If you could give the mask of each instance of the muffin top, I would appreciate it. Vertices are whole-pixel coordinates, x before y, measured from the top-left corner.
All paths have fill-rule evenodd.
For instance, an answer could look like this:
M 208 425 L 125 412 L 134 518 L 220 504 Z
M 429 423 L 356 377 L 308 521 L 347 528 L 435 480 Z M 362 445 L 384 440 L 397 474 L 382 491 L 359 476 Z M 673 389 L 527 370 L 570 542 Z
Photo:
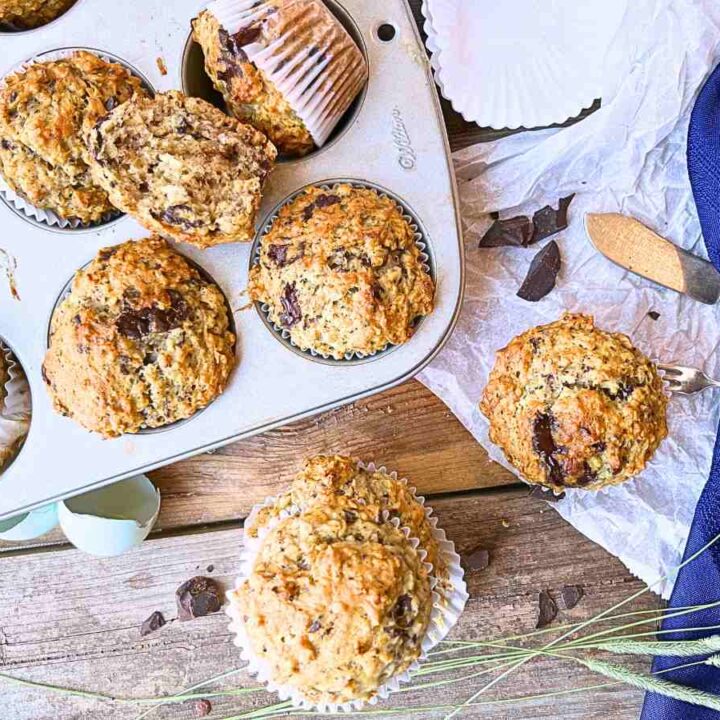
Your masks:
M 402 532 L 389 522 L 378 522 L 363 511 L 352 512 L 336 506 L 316 506 L 301 514 L 283 519 L 264 537 L 249 578 L 230 597 L 240 610 L 252 652 L 269 667 L 274 683 L 291 686 L 306 699 L 316 703 L 341 703 L 373 697 L 379 687 L 392 676 L 407 669 L 421 655 L 421 644 L 430 620 L 432 601 L 429 578 L 419 556 Z
M 266 134 L 281 153 L 294 156 L 303 156 L 313 148 L 314 142 L 304 123 L 266 74 L 250 62 L 235 38 L 222 28 L 213 14 L 205 9 L 192 23 L 194 40 L 202 47 L 205 59 L 205 68 L 214 85 L 223 96 L 229 112 L 235 117 L 252 125 Z
M 359 466 L 358 462 L 351 457 L 319 455 L 306 460 L 303 468 L 294 479 L 289 492 L 279 496 L 273 505 L 263 508 L 258 515 L 255 524 L 245 530 L 252 537 L 257 536 L 258 531 L 283 511 L 304 512 L 315 506 L 340 504 L 350 509 L 361 510 L 372 517 L 382 520 L 386 511 L 389 518 L 398 518 L 401 526 L 409 528 L 411 536 L 418 539 L 421 547 L 427 554 L 426 561 L 432 564 L 437 579 L 447 579 L 448 571 L 446 561 L 441 555 L 425 510 L 405 483 L 384 471 L 376 470 L 372 472 Z
M 17 29 L 28 29 L 35 28 L 48 23 L 57 18 L 73 5 L 76 0 L 0 0 L 0 24 L 8 24 Z
M 234 363 L 234 336 L 229 327 L 229 311 L 221 290 L 160 238 L 154 237 L 101 250 L 91 263 L 76 273 L 70 290 L 53 315 L 48 349 L 42 372 L 57 411 L 70 416 L 86 428 L 108 437 L 160 426 L 188 417 L 209 403 L 224 390 Z
M 269 231 L 261 238 L 259 262 L 250 271 L 249 294 L 254 301 L 267 304 L 270 320 L 287 331 L 296 347 L 340 359 L 351 353 L 366 355 L 383 349 L 389 344 L 401 344 L 412 336 L 416 320 L 433 310 L 434 284 L 426 269 L 411 226 L 395 203 L 373 190 L 342 184 L 329 189 L 311 187 L 281 208 Z
M 203 247 L 234 241 L 249 241 L 254 236 L 255 218 L 261 199 L 261 189 L 275 159 L 276 149 L 261 132 L 226 115 L 205 101 L 188 97 L 176 90 L 149 98 L 140 96 L 114 109 L 93 128 L 88 137 L 91 167 L 94 180 L 105 189 L 114 205 L 133 216 L 149 229 L 164 236 Z
M 121 65 L 107 62 L 89 52 L 79 50 L 67 58 L 35 63 L 5 79 L 0 87 L 0 172 L 13 190 L 37 207 L 51 210 L 66 219 L 77 219 L 84 223 L 97 222 L 114 209 L 105 192 L 91 179 L 83 135 L 109 110 L 134 96 L 146 96 L 141 81 Z
M 499 352 L 479 407 L 490 421 L 490 439 L 502 448 L 507 458 L 529 482 L 544 485 L 558 491 L 568 486 L 595 489 L 621 482 L 641 471 L 667 434 L 666 415 L 667 401 L 662 382 L 653 363 L 634 347 L 627 336 L 598 329 L 589 315 L 565 314 L 559 321 L 531 329 L 517 337 Z

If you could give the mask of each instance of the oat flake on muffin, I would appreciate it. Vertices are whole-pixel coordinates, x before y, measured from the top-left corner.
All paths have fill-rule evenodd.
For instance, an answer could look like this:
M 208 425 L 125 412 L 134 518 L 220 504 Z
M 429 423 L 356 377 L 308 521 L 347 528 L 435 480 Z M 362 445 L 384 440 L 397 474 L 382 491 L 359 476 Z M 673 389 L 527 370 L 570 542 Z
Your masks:
M 430 580 L 417 552 L 402 531 L 389 522 L 379 522 L 360 509 L 350 512 L 346 507 L 323 505 L 281 520 L 263 539 L 250 575 L 240 587 L 230 595 L 230 601 L 239 608 L 252 653 L 269 666 L 273 683 L 294 688 L 302 697 L 313 703 L 342 703 L 373 698 L 379 687 L 395 675 L 404 672 L 421 654 L 422 641 L 430 621 L 432 602 Z
M 634 347 L 627 336 L 598 329 L 589 315 L 565 314 L 559 321 L 531 329 L 517 337 L 499 352 L 479 407 L 489 420 L 491 441 L 498 445 L 527 481 L 543 485 L 558 491 L 568 487 L 595 489 L 623 482 L 642 470 L 667 434 L 666 414 L 667 401 L 662 382 L 653 363 Z
M 154 237 L 103 249 L 89 265 L 76 273 L 69 294 L 63 299 L 52 318 L 49 345 L 43 365 L 43 376 L 57 411 L 73 418 L 86 428 L 108 437 L 169 424 L 188 417 L 208 404 L 224 390 L 234 363 L 234 336 L 230 329 L 227 305 L 221 290 L 160 238 Z
M 311 187 L 282 207 L 268 232 L 261 238 L 259 262 L 250 271 L 249 294 L 254 301 L 267 304 L 271 321 L 286 330 L 296 347 L 339 359 L 351 354 L 370 355 L 392 344 L 402 344 L 411 337 L 418 319 L 429 314 L 433 308 L 434 284 L 426 269 L 411 226 L 394 201 L 371 189 L 340 184 L 330 189 Z
M 0 172 L 11 189 L 37 207 L 53 211 L 62 218 L 88 223 L 97 222 L 115 210 L 106 193 L 91 177 L 87 162 L 84 134 L 112 108 L 135 96 L 146 95 L 141 81 L 121 65 L 108 62 L 89 52 L 78 51 L 65 58 L 34 63 L 4 79 L 0 87 Z

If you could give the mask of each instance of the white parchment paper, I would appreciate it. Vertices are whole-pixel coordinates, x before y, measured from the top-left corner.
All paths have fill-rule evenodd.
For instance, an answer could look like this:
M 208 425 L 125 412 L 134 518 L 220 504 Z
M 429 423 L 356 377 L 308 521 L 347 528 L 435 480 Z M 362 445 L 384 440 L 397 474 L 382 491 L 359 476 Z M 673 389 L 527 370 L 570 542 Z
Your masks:
M 476 406 L 498 349 L 528 327 L 557 319 L 565 309 L 592 313 L 600 327 L 629 334 L 639 348 L 655 359 L 698 366 L 720 377 L 720 309 L 693 301 L 620 270 L 595 251 L 584 234 L 583 213 L 617 211 L 633 215 L 672 241 L 704 256 L 705 252 L 686 171 L 686 133 L 693 101 L 704 79 L 720 59 L 720 4 L 711 0 L 633 0 L 606 60 L 608 82 L 600 111 L 566 129 L 528 132 L 465 149 L 453 156 L 459 184 L 466 248 L 467 288 L 459 325 L 440 356 L 418 378 L 442 398 L 497 462 L 507 465 L 501 452 L 489 442 L 486 422 Z M 720 409 L 720 394 L 708 392 L 690 398 L 673 397 L 669 413 L 669 435 L 644 473 L 621 486 L 594 493 L 572 490 L 554 507 L 579 530 L 620 558 L 632 572 L 649 584 L 668 574 L 654 589 L 669 596 L 699 495 L 708 475 Z M 500 210 L 502 217 L 532 212 L 571 193 L 577 193 L 570 209 L 570 227 L 556 237 L 564 259 L 557 288 L 539 303 L 528 303 L 515 296 L 533 256 L 543 244 L 530 248 L 477 249 L 478 239 L 491 223 L 487 213 Z M 650 309 L 661 314 L 655 322 L 647 314 Z

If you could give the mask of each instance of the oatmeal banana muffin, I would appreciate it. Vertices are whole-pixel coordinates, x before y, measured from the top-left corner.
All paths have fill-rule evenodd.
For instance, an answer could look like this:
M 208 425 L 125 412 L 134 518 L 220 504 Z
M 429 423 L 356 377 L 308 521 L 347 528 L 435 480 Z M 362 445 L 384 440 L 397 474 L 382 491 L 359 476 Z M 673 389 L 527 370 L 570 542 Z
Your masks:
M 254 301 L 267 304 L 271 321 L 286 330 L 295 346 L 339 359 L 353 353 L 368 355 L 394 344 L 404 343 L 412 336 L 417 319 L 430 313 L 433 308 L 434 284 L 424 265 L 412 228 L 394 202 L 372 190 L 341 183 L 330 190 L 312 186 L 283 207 L 261 242 L 259 262 L 250 271 L 249 294 Z
M 303 468 L 293 480 L 290 491 L 279 496 L 274 504 L 261 509 L 253 526 L 245 528 L 250 537 L 256 537 L 259 530 L 283 511 L 291 509 L 298 512 L 304 512 L 313 507 L 325 505 L 342 505 L 350 509 L 359 509 L 373 517 L 381 519 L 386 510 L 389 518 L 399 517 L 401 526 L 409 528 L 411 535 L 420 540 L 420 545 L 427 553 L 426 561 L 432 564 L 435 576 L 440 580 L 448 577 L 447 564 L 441 555 L 425 510 L 405 483 L 384 471 L 363 469 L 352 457 L 319 455 L 306 460 Z
M 104 190 L 91 179 L 83 136 L 109 110 L 134 96 L 145 96 L 146 92 L 140 81 L 121 65 L 107 62 L 89 52 L 79 51 L 66 58 L 35 63 L 5 79 L 0 86 L 0 172 L 10 188 L 36 207 L 53 211 L 62 218 L 89 223 L 96 222 L 115 209 Z
M 224 98 L 229 112 L 238 119 L 249 122 L 268 136 L 282 154 L 293 156 L 303 156 L 317 144 L 322 145 L 335 124 L 348 108 L 367 80 L 367 67 L 363 54 L 343 27 L 321 0 L 264 0 L 255 4 L 250 12 L 242 13 L 232 0 L 215 1 L 193 21 L 193 36 L 204 52 L 206 72 Z
M 7 25 L 19 30 L 32 29 L 46 24 L 65 13 L 77 0 L 0 0 L 0 25 Z
M 598 329 L 589 315 L 565 314 L 559 321 L 527 330 L 499 352 L 479 407 L 490 421 L 490 439 L 502 449 L 508 459 L 529 482 L 543 485 L 558 491 L 568 487 L 595 489 L 620 483 L 641 471 L 667 434 L 666 415 L 667 401 L 662 382 L 653 363 L 634 347 L 627 336 Z
M 226 115 L 205 101 L 188 97 L 175 90 L 151 98 L 137 97 L 113 110 L 100 120 L 87 136 L 93 179 L 108 192 L 112 204 L 132 215 L 147 228 L 169 238 L 203 247 L 229 242 L 251 240 L 254 235 L 255 219 L 261 200 L 261 190 L 276 157 L 276 149 L 261 132 Z
M 315 506 L 303 513 L 283 519 L 263 538 L 251 574 L 229 599 L 239 609 L 252 653 L 269 666 L 273 682 L 293 688 L 313 703 L 340 703 L 371 698 L 390 677 L 407 669 L 421 655 L 421 645 L 430 621 L 432 598 L 429 578 L 419 556 L 401 530 L 386 522 L 379 523 L 365 512 L 329 506 Z
M 52 318 L 48 350 L 43 364 L 43 375 L 57 412 L 71 417 L 86 428 L 108 437 L 166 425 L 187 417 L 207 405 L 223 391 L 234 363 L 234 335 L 230 330 L 227 304 L 221 290 L 160 238 L 154 237 L 103 249 L 90 264 L 76 273 L 69 294 L 61 303 Z

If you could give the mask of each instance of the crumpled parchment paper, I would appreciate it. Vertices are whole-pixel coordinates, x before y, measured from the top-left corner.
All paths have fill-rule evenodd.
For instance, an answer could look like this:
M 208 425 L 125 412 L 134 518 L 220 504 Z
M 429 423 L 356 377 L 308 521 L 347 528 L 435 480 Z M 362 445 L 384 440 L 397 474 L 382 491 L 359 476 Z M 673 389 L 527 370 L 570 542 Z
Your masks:
M 693 102 L 705 78 L 720 59 L 720 4 L 710 0 L 632 0 L 606 60 L 607 82 L 601 109 L 569 128 L 522 133 L 455 153 L 465 239 L 467 287 L 459 324 L 442 353 L 418 377 L 445 402 L 495 460 L 509 467 L 500 450 L 489 442 L 487 422 L 476 406 L 498 349 L 526 328 L 557 319 L 565 309 L 593 314 L 599 327 L 627 333 L 639 348 L 654 359 L 696 366 L 720 378 L 720 307 L 706 306 L 623 271 L 596 252 L 585 235 L 583 217 L 586 212 L 622 212 L 636 217 L 673 242 L 706 257 L 686 169 L 686 133 Z M 628 483 L 594 493 L 572 490 L 554 507 L 580 531 L 621 559 L 633 573 L 649 584 L 668 576 L 652 588 L 666 597 L 670 594 L 699 495 L 708 476 L 720 410 L 720 391 L 688 397 L 674 396 L 669 407 L 669 435 L 646 470 Z M 556 236 L 564 261 L 556 288 L 542 301 L 530 304 L 515 296 L 533 256 L 544 243 L 528 248 L 477 249 L 477 242 L 491 222 L 488 213 L 499 210 L 502 217 L 530 213 L 574 192 L 569 229 Z M 657 321 L 648 316 L 650 309 L 661 314 Z

